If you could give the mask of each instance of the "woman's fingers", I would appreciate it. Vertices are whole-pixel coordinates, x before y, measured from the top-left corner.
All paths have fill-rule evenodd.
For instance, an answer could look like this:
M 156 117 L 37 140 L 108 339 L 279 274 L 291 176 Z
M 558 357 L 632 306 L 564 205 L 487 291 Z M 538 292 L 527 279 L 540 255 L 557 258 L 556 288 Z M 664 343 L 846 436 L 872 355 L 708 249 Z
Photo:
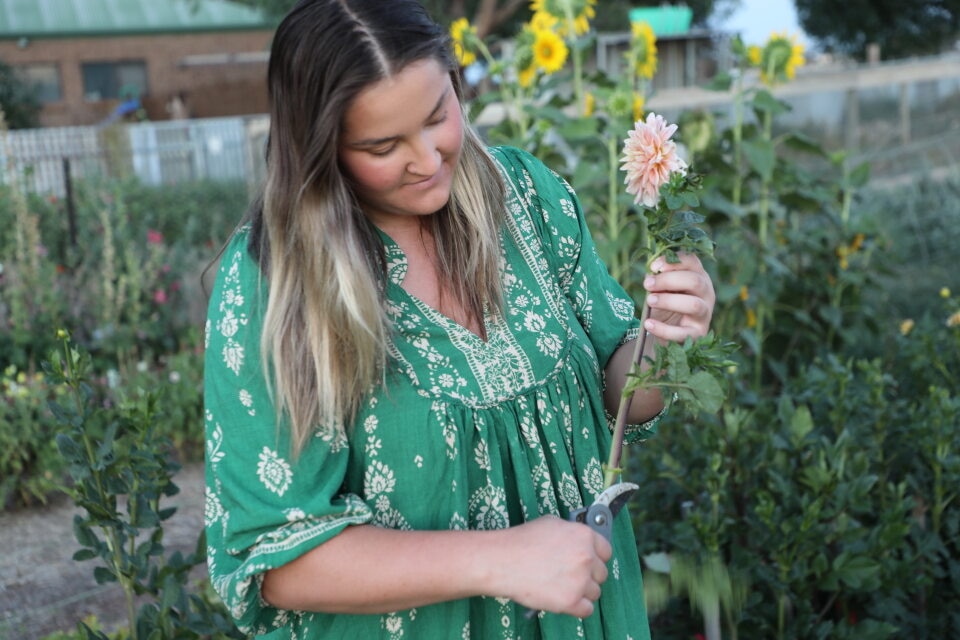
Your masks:
M 698 338 L 708 333 L 715 301 L 715 294 L 712 282 L 697 256 L 690 254 L 681 254 L 679 263 L 670 263 L 661 258 L 653 263 L 651 273 L 645 277 L 644 286 L 648 293 L 646 303 L 651 307 L 651 315 L 643 328 L 662 340 L 681 342 L 688 337 Z

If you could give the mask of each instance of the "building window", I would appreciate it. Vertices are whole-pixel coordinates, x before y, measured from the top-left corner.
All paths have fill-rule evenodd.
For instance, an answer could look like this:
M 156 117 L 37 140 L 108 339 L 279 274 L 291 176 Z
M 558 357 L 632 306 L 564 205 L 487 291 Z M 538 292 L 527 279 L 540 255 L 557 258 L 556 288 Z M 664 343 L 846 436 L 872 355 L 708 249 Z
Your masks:
M 35 97 L 43 104 L 61 101 L 63 97 L 62 93 L 59 68 L 55 63 L 37 64 L 18 65 L 15 72 L 23 82 L 33 89 Z
M 142 61 L 125 61 L 123 62 L 99 62 L 82 64 L 84 96 L 87 101 L 96 101 L 110 99 L 126 99 L 139 98 L 147 93 L 147 80 L 146 63 Z

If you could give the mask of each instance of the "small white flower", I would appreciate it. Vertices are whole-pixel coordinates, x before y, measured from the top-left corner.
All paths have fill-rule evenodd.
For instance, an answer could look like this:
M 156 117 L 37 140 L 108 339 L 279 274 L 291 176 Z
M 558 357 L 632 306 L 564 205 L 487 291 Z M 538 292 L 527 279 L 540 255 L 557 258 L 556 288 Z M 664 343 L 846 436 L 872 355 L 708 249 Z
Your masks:
M 364 478 L 364 490 L 367 496 L 373 496 L 384 493 L 389 493 L 393 491 L 397 482 L 391 468 L 379 461 L 374 461 L 371 465 L 367 467 Z
M 220 320 L 218 324 L 218 328 L 222 335 L 227 338 L 233 337 L 239 329 L 239 322 L 232 309 L 228 309 L 224 315 Z
M 302 509 L 298 508 L 291 508 L 284 511 L 285 516 L 288 522 L 295 522 L 300 521 L 306 519 L 306 513 Z
M 524 326 L 528 331 L 536 333 L 542 330 L 546 324 L 542 316 L 532 311 L 528 311 L 525 315 L 524 320 Z
M 293 475 L 290 465 L 274 451 L 264 447 L 259 457 L 257 472 L 260 480 L 266 488 L 280 496 L 289 488 Z
M 239 344 L 231 340 L 224 345 L 222 352 L 224 363 L 228 368 L 238 375 L 243 364 L 245 355 L 244 348 Z

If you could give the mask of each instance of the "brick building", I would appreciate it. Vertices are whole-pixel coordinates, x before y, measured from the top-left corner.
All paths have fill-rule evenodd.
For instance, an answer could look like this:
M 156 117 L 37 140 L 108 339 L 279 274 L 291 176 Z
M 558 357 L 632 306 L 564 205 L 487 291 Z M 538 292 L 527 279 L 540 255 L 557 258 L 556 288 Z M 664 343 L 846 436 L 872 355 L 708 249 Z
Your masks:
M 43 106 L 40 123 L 44 126 L 90 125 L 118 118 L 160 120 L 181 117 L 210 117 L 264 113 L 267 109 L 265 82 L 269 45 L 275 27 L 260 12 L 225 0 L 47 0 L 30 2 L 0 0 L 0 59 L 10 65 L 36 89 Z

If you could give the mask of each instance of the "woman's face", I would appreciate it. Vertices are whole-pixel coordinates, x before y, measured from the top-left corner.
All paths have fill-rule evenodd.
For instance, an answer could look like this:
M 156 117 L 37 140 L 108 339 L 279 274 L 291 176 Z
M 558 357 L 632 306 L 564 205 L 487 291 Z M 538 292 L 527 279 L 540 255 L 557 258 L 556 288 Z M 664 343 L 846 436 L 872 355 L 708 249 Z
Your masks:
M 454 170 L 459 159 L 463 138 L 461 108 L 447 70 L 438 61 L 427 59 L 410 64 L 398 74 L 375 83 L 358 94 L 345 114 L 338 153 L 341 165 L 352 181 L 361 206 L 374 223 L 383 228 L 434 213 L 444 207 L 449 199 Z

